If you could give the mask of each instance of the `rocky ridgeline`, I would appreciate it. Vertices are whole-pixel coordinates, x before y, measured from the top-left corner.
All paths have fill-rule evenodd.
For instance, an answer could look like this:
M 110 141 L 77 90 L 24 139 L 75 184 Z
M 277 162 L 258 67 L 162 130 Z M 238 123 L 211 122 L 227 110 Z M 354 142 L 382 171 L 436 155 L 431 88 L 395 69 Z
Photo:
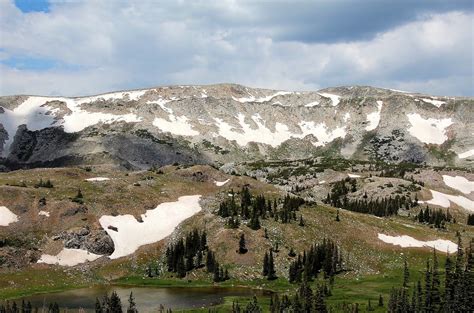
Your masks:
M 369 87 L 344 87 L 330 88 L 315 92 L 290 92 L 249 88 L 239 85 L 224 84 L 205 86 L 178 86 L 119 92 L 80 98 L 17 96 L 0 97 L 0 139 L 1 165 L 3 170 L 25 167 L 59 166 L 85 164 L 111 164 L 124 168 L 147 168 L 153 165 L 206 163 L 221 165 L 226 163 L 260 159 L 293 159 L 314 156 L 334 156 L 357 159 L 377 159 L 395 163 L 404 161 L 437 165 L 471 165 L 474 158 L 474 100 L 470 98 L 437 97 Z

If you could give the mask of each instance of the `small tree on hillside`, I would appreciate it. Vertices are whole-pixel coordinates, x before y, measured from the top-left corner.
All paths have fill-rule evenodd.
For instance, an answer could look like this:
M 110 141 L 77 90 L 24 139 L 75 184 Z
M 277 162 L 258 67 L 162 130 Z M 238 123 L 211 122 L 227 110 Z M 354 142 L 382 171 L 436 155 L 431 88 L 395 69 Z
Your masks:
M 248 249 L 246 247 L 246 242 L 244 234 L 242 233 L 240 237 L 239 244 L 239 248 L 238 253 L 240 254 L 244 254 L 248 252 Z

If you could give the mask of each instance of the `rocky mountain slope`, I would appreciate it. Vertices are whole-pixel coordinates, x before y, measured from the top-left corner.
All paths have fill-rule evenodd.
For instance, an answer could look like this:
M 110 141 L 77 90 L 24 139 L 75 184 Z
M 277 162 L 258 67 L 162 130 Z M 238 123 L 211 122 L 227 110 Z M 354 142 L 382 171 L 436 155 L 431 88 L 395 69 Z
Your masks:
M 123 168 L 138 169 L 175 163 L 188 164 L 203 163 L 221 165 L 226 163 L 260 159 L 294 159 L 315 156 L 340 156 L 351 159 L 375 159 L 396 163 L 404 161 L 434 165 L 471 165 L 474 159 L 474 102 L 472 98 L 450 97 L 437 97 L 369 87 L 341 87 L 324 89 L 317 92 L 291 92 L 248 88 L 240 85 L 223 84 L 206 86 L 177 86 L 119 92 L 79 98 L 29 96 L 14 96 L 0 97 L 0 149 L 2 170 L 19 168 L 87 164 L 112 164 Z

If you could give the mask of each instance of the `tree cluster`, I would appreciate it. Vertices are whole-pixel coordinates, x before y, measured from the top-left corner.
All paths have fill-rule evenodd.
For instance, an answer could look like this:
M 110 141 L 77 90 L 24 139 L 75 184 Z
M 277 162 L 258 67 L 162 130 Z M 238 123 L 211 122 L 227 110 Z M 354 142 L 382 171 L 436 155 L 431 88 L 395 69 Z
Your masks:
M 413 201 L 408 197 L 397 195 L 394 198 L 390 197 L 386 198 L 368 199 L 366 192 L 362 198 L 363 199 L 350 199 L 347 197 L 348 193 L 357 191 L 356 179 L 351 178 L 348 178 L 334 183 L 324 202 L 338 208 L 342 208 L 350 211 L 368 214 L 370 214 L 381 217 L 395 215 L 397 214 L 399 209 L 402 208 L 408 209 L 416 205 L 416 201 Z
M 474 214 L 469 214 L 467 220 L 467 225 L 474 225 Z
M 426 209 L 425 210 L 421 209 L 416 217 L 416 220 L 421 223 L 432 225 L 434 225 L 435 228 L 439 228 L 443 229 L 447 226 L 445 226 L 446 222 L 450 222 L 453 220 L 452 216 L 449 211 L 449 208 L 445 213 L 442 209 L 437 209 L 437 210 L 426 207 Z
M 436 251 L 433 249 L 433 256 L 431 260 L 427 260 L 427 264 L 424 273 L 424 279 L 416 282 L 411 289 L 409 288 L 408 275 L 404 275 L 403 287 L 392 290 L 388 304 L 388 312 L 406 312 L 410 313 L 423 312 L 474 312 L 474 239 L 472 239 L 465 255 L 461 245 L 461 241 L 458 239 L 458 249 L 454 259 L 448 255 L 445 265 L 444 272 L 440 271 Z
M 273 295 L 270 302 L 270 313 L 291 312 L 324 313 L 329 312 L 325 302 L 326 297 L 330 295 L 330 291 L 326 284 L 318 285 L 315 291 L 313 291 L 307 282 L 302 283 L 293 297 L 289 297 L 286 295 L 279 297 L 278 294 Z
M 95 308 L 95 312 L 98 313 L 121 313 L 123 312 L 122 308 L 121 299 L 115 291 L 113 291 L 109 297 L 106 293 L 100 301 L 97 297 L 96 299 Z
M 271 200 L 262 195 L 253 196 L 247 186 L 244 186 L 240 192 L 240 202 L 238 205 L 235 193 L 232 191 L 228 199 L 220 203 L 217 213 L 220 217 L 227 218 L 226 225 L 230 228 L 239 228 L 241 219 L 248 220 L 248 226 L 252 229 L 257 230 L 261 228 L 261 219 L 266 219 L 270 217 L 282 223 L 289 223 L 297 220 L 296 212 L 299 210 L 300 206 L 304 204 L 304 200 L 298 197 L 286 196 L 282 199 L 275 199 Z
M 167 247 L 166 254 L 167 271 L 176 273 L 179 278 L 185 277 L 187 272 L 193 270 L 193 269 L 202 267 L 203 263 L 203 254 L 207 249 L 207 235 L 205 231 L 201 232 L 195 229 L 195 230 L 187 234 L 184 239 L 180 238 L 177 242 Z
M 342 270 L 342 257 L 338 247 L 334 242 L 328 239 L 324 239 L 322 243 L 312 245 L 308 251 L 304 250 L 303 254 L 299 254 L 296 260 L 291 263 L 289 270 L 289 283 L 304 282 L 310 281 L 317 277 L 319 273 L 323 272 L 326 279 L 332 277 Z
M 221 282 L 230 279 L 228 271 L 226 268 L 222 267 L 216 259 L 214 252 L 210 250 L 207 251 L 206 260 L 206 269 L 208 273 L 212 273 L 213 275 L 213 281 L 216 282 Z
M 49 178 L 47 181 L 43 181 L 43 179 L 39 179 L 41 180 L 36 184 L 33 186 L 36 188 L 53 188 L 54 186 L 50 180 Z
M 270 248 L 270 251 L 265 253 L 264 259 L 263 262 L 263 268 L 262 275 L 265 277 L 269 280 L 274 280 L 278 278 L 276 274 L 274 259 L 272 250 Z

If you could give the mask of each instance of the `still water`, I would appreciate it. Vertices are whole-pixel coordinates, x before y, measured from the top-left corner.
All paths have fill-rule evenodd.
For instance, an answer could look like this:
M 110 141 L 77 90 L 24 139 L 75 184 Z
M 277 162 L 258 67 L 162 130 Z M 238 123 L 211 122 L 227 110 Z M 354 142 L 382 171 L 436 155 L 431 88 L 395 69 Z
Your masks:
M 252 297 L 253 295 L 262 296 L 271 296 L 270 292 L 266 291 L 241 288 L 214 288 L 210 287 L 200 288 L 163 288 L 141 287 L 107 286 L 93 287 L 73 290 L 56 293 L 51 293 L 31 296 L 23 299 L 26 301 L 30 301 L 33 307 L 47 307 L 50 302 L 57 302 L 60 307 L 69 309 L 75 311 L 81 308 L 88 312 L 93 311 L 94 309 L 96 298 L 100 299 L 107 293 L 109 294 L 115 290 L 120 297 L 125 310 L 128 303 L 128 298 L 131 291 L 133 293 L 139 312 L 157 312 L 161 304 L 166 308 L 179 309 L 200 308 L 223 303 L 224 297 L 231 296 L 241 296 Z

